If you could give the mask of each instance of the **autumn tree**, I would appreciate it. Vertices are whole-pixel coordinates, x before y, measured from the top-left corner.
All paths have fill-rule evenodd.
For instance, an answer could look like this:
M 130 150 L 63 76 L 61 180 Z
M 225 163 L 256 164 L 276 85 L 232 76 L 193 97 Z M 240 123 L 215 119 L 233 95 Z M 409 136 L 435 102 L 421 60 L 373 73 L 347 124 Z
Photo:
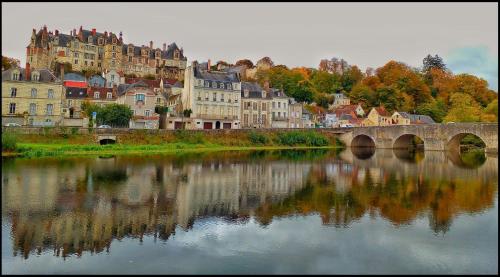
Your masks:
M 446 115 L 447 111 L 447 108 L 445 103 L 443 99 L 438 99 L 423 104 L 417 107 L 416 109 L 416 113 L 418 114 L 427 115 L 431 117 L 434 121 L 439 123 L 443 121 L 443 119 Z
M 498 97 L 497 93 L 496 93 L 488 88 L 488 82 L 485 80 L 469 74 L 460 74 L 455 76 L 455 80 L 453 88 L 453 92 L 463 93 L 467 94 L 473 97 L 473 99 L 483 107 L 485 107 Z
M 444 118 L 444 122 L 480 122 L 481 110 L 479 104 L 468 94 L 459 92 L 452 95 L 450 99 L 451 106 L 447 114 Z
M 375 94 L 373 90 L 367 85 L 360 83 L 358 83 L 358 84 L 354 86 L 349 96 L 351 100 L 352 103 L 356 104 L 360 103 L 364 109 L 375 106 Z
M 247 59 L 241 59 L 243 60 L 238 60 L 235 64 L 236 66 L 240 66 L 243 65 L 247 67 L 248 68 L 253 68 L 254 66 L 253 62 Z

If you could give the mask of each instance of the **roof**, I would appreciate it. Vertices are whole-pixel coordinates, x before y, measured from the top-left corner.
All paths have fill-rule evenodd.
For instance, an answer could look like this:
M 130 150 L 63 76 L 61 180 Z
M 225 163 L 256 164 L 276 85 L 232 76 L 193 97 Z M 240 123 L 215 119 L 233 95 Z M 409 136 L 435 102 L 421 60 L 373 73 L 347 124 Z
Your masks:
M 253 82 L 242 82 L 241 89 L 241 97 L 246 98 L 263 98 L 263 94 L 261 93 L 265 90 L 257 83 Z M 265 98 L 269 99 L 273 96 L 269 93 L 267 93 Z M 245 91 L 247 91 L 248 89 L 248 97 L 245 97 Z
M 232 73 L 219 71 L 209 71 L 200 69 L 199 66 L 195 66 L 194 69 L 194 76 L 199 79 L 214 81 L 229 82 L 240 82 L 240 81 L 237 74 L 236 73 Z
M 2 81 L 12 81 L 12 73 L 15 69 L 19 71 L 19 81 L 26 81 L 30 82 L 30 80 L 26 80 L 26 70 L 23 68 L 17 67 L 13 67 L 9 69 L 2 72 Z M 51 72 L 50 70 L 46 69 L 37 69 L 31 71 L 31 74 L 35 72 L 39 72 L 40 73 L 40 77 L 38 81 L 36 82 L 60 82 L 60 79 Z
M 66 87 L 66 98 L 78 99 L 82 99 L 87 97 L 87 88 L 75 87 Z
M 380 107 L 376 107 L 374 108 L 380 116 L 390 116 L 390 114 L 384 109 L 386 108 Z
M 411 124 L 412 123 L 419 124 L 434 124 L 435 122 L 430 116 L 424 115 L 414 114 L 410 114 L 406 112 L 397 112 L 402 116 L 405 118 L 410 119 Z
M 82 75 L 77 73 L 67 73 L 65 74 L 64 75 L 64 81 L 73 81 L 86 82 L 86 80 L 85 76 Z
M 106 84 L 106 79 L 103 77 L 99 75 L 94 75 L 90 77 L 88 81 L 89 86 L 93 86 L 104 87 Z
M 270 90 L 271 97 L 274 98 L 289 98 L 285 93 L 278 89 L 272 88 Z
M 162 50 L 159 48 L 151 48 L 148 46 L 134 46 L 136 45 L 129 43 L 131 44 L 124 44 L 122 47 L 122 54 L 126 56 L 129 52 L 128 50 L 129 46 L 133 46 L 133 55 L 136 56 L 141 56 L 141 49 L 146 49 L 147 51 L 147 56 L 154 59 L 156 51 L 160 51 L 160 57 L 163 59 L 174 59 L 174 54 L 177 49 L 179 52 L 179 59 L 182 60 L 187 60 L 187 59 L 183 54 L 183 49 L 179 49 L 179 47 L 175 44 L 177 43 L 173 43 L 168 46 L 166 50 Z
M 138 78 L 125 78 L 125 83 L 128 84 L 134 84 L 140 82 L 141 82 L 145 83 L 148 87 L 153 88 L 160 88 L 160 80 L 153 80 Z
M 120 84 L 117 89 L 117 95 L 119 96 L 123 95 L 127 92 L 135 88 L 150 88 L 150 86 L 141 80 L 141 81 L 131 84 Z
M 90 98 L 95 99 L 94 96 L 95 96 L 94 93 L 96 92 L 100 92 L 99 97 L 99 99 L 110 99 L 108 98 L 107 97 L 107 93 L 110 92 L 112 93 L 112 99 L 116 99 L 117 94 L 115 93 L 117 92 L 113 91 L 113 88 L 97 87 L 89 87 L 87 91 L 87 97 Z

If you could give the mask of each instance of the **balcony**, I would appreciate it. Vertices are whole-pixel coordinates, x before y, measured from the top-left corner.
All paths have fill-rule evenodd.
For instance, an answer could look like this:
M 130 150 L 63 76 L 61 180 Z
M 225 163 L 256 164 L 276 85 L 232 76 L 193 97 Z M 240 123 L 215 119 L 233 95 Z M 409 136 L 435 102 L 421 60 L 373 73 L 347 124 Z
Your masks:
M 276 121 L 288 121 L 288 117 L 279 116 L 281 117 L 276 116 L 271 118 L 273 119 L 271 120 Z
M 196 117 L 196 118 L 214 120 L 237 120 L 239 116 L 235 115 L 226 115 L 208 114 L 198 114 Z

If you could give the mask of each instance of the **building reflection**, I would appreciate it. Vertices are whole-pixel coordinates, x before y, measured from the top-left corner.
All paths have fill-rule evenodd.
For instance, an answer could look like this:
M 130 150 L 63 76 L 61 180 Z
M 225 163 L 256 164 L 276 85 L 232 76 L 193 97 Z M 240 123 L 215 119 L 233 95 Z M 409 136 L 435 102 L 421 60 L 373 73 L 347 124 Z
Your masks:
M 420 216 L 428 214 L 430 228 L 435 232 L 446 232 L 452 224 L 453 218 L 462 213 L 476 213 L 493 207 L 497 191 L 498 157 L 489 157 L 478 167 L 455 166 L 456 159 L 443 152 L 427 152 L 416 155 L 378 150 L 374 153 L 356 153 L 348 149 L 339 154 L 327 152 L 312 153 L 307 151 L 236 153 L 212 154 L 194 158 L 156 157 L 141 158 L 125 157 L 55 160 L 38 161 L 17 159 L 6 163 L 2 169 L 2 207 L 4 220 L 10 220 L 12 228 L 13 253 L 28 258 L 30 254 L 51 250 L 58 256 L 81 255 L 85 252 L 95 253 L 109 251 L 113 240 L 131 237 L 142 241 L 144 236 L 152 236 L 156 239 L 168 240 L 178 229 L 190 230 L 198 218 L 221 217 L 233 222 L 245 222 L 253 217 L 262 225 L 268 225 L 276 218 L 285 216 L 319 214 L 324 225 L 346 227 L 367 214 L 381 217 L 397 225 L 410 223 Z

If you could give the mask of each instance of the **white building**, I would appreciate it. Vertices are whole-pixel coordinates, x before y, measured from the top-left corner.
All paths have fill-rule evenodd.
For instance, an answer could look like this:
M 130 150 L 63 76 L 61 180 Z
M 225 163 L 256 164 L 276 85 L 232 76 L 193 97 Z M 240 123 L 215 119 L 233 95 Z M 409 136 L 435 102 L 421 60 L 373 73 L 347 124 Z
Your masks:
M 187 123 L 186 129 L 236 129 L 240 128 L 241 98 L 241 82 L 236 73 L 223 72 L 210 70 L 210 66 L 203 68 L 196 62 L 194 62 L 186 69 L 184 87 L 182 94 L 182 110 L 191 110 L 192 112 L 190 116 L 191 120 Z

